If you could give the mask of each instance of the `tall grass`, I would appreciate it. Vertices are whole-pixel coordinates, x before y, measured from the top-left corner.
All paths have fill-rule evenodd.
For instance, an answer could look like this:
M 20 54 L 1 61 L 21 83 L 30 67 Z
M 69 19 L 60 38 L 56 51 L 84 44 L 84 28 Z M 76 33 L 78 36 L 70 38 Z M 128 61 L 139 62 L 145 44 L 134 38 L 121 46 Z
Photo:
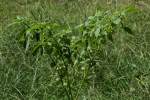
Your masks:
M 47 22 L 60 24 L 64 28 L 68 28 L 72 30 L 74 35 L 79 36 L 79 31 L 74 28 L 76 25 L 84 23 L 88 18 L 88 16 L 92 16 L 99 10 L 106 10 L 110 9 L 111 5 L 103 6 L 103 4 L 106 4 L 106 1 L 94 0 L 86 0 L 86 2 L 81 1 L 77 0 L 62 0 L 54 1 L 52 0 L 40 1 L 26 0 L 31 4 L 26 5 L 26 2 L 22 0 L 18 2 L 16 1 L 9 1 L 8 5 L 2 13 L 7 15 L 8 21 L 3 21 L 3 30 L 0 35 L 0 99 L 5 100 L 61 100 L 68 100 L 67 92 L 70 96 L 70 100 L 72 98 L 69 91 L 68 82 L 66 80 L 67 77 L 64 78 L 64 83 L 62 84 L 60 80 L 59 74 L 56 72 L 59 70 L 52 67 L 53 63 L 51 63 L 52 59 L 45 53 L 41 56 L 37 55 L 33 56 L 30 51 L 26 51 L 16 38 L 17 34 L 25 27 L 19 25 L 19 26 L 4 27 L 8 25 L 10 19 L 16 17 L 16 15 L 25 15 L 30 18 L 33 22 L 40 23 L 47 23 Z M 123 23 L 128 27 L 132 29 L 132 34 L 127 34 L 122 31 L 118 30 L 119 32 L 113 36 L 114 40 L 113 42 L 107 41 L 105 45 L 98 51 L 93 53 L 89 58 L 98 58 L 96 66 L 92 67 L 88 73 L 86 73 L 87 63 L 89 62 L 82 62 L 79 68 L 74 68 L 69 70 L 69 75 L 75 75 L 73 76 L 69 76 L 71 85 L 72 96 L 76 95 L 74 99 L 79 100 L 143 100 L 150 100 L 150 72 L 150 31 L 150 15 L 148 7 L 143 7 L 138 13 L 130 14 L 127 21 Z M 9 12 L 8 8 L 20 12 L 14 15 L 13 11 Z M 58 67 L 59 68 L 63 67 L 61 63 Z M 14 6 L 21 7 L 20 9 L 14 7 Z M 118 8 L 122 4 L 119 2 Z M 4 19 L 4 15 L 0 17 Z M 85 74 L 86 78 L 83 79 Z M 6 3 L 4 0 L 2 3 Z M 81 51 L 78 53 L 82 53 Z M 53 58 L 56 56 L 52 56 Z M 65 90 L 67 87 L 67 91 Z M 70 39 L 73 40 L 74 38 Z

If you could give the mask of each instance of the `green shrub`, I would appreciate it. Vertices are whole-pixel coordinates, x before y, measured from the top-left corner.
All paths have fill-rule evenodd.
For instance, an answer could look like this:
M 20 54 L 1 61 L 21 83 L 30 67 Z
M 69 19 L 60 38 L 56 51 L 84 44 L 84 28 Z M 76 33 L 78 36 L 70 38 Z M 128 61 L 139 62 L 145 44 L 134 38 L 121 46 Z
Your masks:
M 127 13 L 135 11 L 135 9 L 131 7 L 126 8 L 119 11 L 115 11 L 98 12 L 93 16 L 88 17 L 88 19 L 82 24 L 77 26 L 72 29 L 70 28 L 66 25 L 62 25 L 56 22 L 40 22 L 34 21 L 30 19 L 21 17 L 18 17 L 16 22 L 12 25 L 9 27 L 17 27 L 15 31 L 16 34 L 15 37 L 20 45 L 20 46 L 24 47 L 24 51 L 26 55 L 28 55 L 32 54 L 35 59 L 33 60 L 42 59 L 43 55 L 47 55 L 49 60 L 48 61 L 51 67 L 56 75 L 55 77 L 57 81 L 58 87 L 61 87 L 57 91 L 60 93 L 64 91 L 65 94 L 66 92 L 66 97 L 71 100 L 73 99 L 77 99 L 79 98 L 79 94 L 91 85 L 96 86 L 96 84 L 90 82 L 95 82 L 97 78 L 96 73 L 97 66 L 99 66 L 100 65 L 101 55 L 102 48 L 106 46 L 107 42 L 111 42 L 115 41 L 113 35 L 119 32 L 125 33 L 123 32 L 126 32 L 132 34 L 134 34 L 133 33 L 130 28 L 124 25 L 124 21 L 125 22 L 127 17 L 126 16 Z M 113 77 L 113 75 L 111 76 L 107 76 L 109 77 Z

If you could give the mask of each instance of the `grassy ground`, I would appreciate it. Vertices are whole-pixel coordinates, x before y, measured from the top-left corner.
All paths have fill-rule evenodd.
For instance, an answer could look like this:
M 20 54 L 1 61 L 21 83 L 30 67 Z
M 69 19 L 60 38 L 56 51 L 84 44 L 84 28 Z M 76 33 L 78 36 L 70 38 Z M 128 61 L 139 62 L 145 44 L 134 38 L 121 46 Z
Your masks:
M 18 16 L 24 16 L 29 17 L 40 22 L 55 21 L 67 24 L 72 27 L 81 23 L 89 16 L 94 14 L 98 10 L 104 10 L 113 9 L 117 6 L 117 10 L 121 5 L 121 7 L 132 4 L 142 10 L 138 13 L 130 15 L 127 25 L 133 29 L 134 35 L 132 36 L 125 35 L 123 40 L 117 41 L 112 45 L 111 44 L 107 45 L 103 49 L 100 55 L 102 63 L 106 64 L 101 64 L 95 68 L 95 76 L 94 82 L 90 80 L 90 84 L 81 89 L 78 100 L 149 100 L 150 98 L 150 46 L 150 22 L 149 1 L 138 2 L 136 3 L 132 1 L 130 3 L 125 0 L 123 0 L 116 5 L 116 3 L 110 3 L 103 0 L 38 0 L 0 0 L 0 31 L 0 72 L 0 100 L 63 100 L 67 99 L 66 95 L 61 87 L 58 82 L 55 71 L 49 64 L 49 59 L 45 54 L 42 60 L 34 60 L 37 58 L 30 55 L 26 55 L 22 48 L 20 46 L 14 38 L 10 38 L 11 34 L 15 34 L 16 33 L 6 34 L 8 29 L 10 31 L 12 30 L 5 27 L 12 22 Z M 122 38 L 124 35 L 121 35 Z

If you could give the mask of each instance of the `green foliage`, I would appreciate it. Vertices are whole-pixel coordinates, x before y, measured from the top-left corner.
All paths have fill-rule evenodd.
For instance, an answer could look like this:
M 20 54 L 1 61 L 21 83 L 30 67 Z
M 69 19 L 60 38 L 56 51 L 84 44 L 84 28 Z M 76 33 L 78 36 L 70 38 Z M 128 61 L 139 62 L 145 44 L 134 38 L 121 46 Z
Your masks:
M 149 24 L 150 18 L 149 9 L 145 8 L 145 7 L 135 3 L 135 6 L 143 9 L 137 13 L 128 14 L 131 12 L 136 12 L 136 8 L 130 7 L 120 9 L 119 5 L 123 6 L 128 0 L 121 0 L 113 4 L 106 5 L 106 0 L 32 0 L 3 0 L 0 4 L 0 15 L 2 23 L 2 29 L 10 20 L 18 15 L 30 17 L 29 18 L 19 17 L 3 31 L 0 32 L 0 54 L 0 98 L 4 100 L 65 100 L 69 99 L 82 100 L 143 100 L 149 100 L 150 88 L 150 76 L 149 72 L 150 66 L 150 46 L 149 31 L 150 33 Z M 105 11 L 106 9 L 112 9 L 113 6 L 118 7 L 112 10 Z
M 72 30 L 68 27 L 64 25 L 63 26 L 59 24 L 56 22 L 38 22 L 30 20 L 30 19 L 18 17 L 15 26 L 16 24 L 19 28 L 21 25 L 21 29 L 17 31 L 18 35 L 17 36 L 18 42 L 22 44 L 25 49 L 26 54 L 30 54 L 41 56 L 44 54 L 48 55 L 49 57 L 50 66 L 55 70 L 59 78 L 60 83 L 64 89 L 65 92 L 69 100 L 78 99 L 79 93 L 80 92 L 82 88 L 86 88 L 89 84 L 91 84 L 89 80 L 93 79 L 93 76 L 90 76 L 90 73 L 94 71 L 96 66 L 98 66 L 100 58 L 99 53 L 106 44 L 107 40 L 113 42 L 113 35 L 118 32 L 118 31 L 123 30 L 127 32 L 132 33 L 131 29 L 123 25 L 126 17 L 126 13 L 134 11 L 135 10 L 130 7 L 122 10 L 113 12 L 111 11 L 102 12 L 98 12 L 93 16 L 88 17 L 88 19 L 82 24 L 75 27 L 75 30 Z M 79 32 L 77 36 L 72 32 L 76 31 Z

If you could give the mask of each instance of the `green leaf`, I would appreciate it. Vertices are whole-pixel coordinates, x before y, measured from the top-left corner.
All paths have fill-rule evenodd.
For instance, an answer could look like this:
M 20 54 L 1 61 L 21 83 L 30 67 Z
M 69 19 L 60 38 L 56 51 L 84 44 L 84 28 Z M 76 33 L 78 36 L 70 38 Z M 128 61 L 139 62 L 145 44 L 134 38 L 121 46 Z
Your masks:
M 125 11 L 125 12 L 130 13 L 137 12 L 139 10 L 135 8 L 136 7 L 130 6 L 126 8 Z
M 121 20 L 122 19 L 118 18 L 112 22 L 117 25 L 120 24 Z
M 95 32 L 95 37 L 98 37 L 100 34 L 100 28 L 97 28 Z

